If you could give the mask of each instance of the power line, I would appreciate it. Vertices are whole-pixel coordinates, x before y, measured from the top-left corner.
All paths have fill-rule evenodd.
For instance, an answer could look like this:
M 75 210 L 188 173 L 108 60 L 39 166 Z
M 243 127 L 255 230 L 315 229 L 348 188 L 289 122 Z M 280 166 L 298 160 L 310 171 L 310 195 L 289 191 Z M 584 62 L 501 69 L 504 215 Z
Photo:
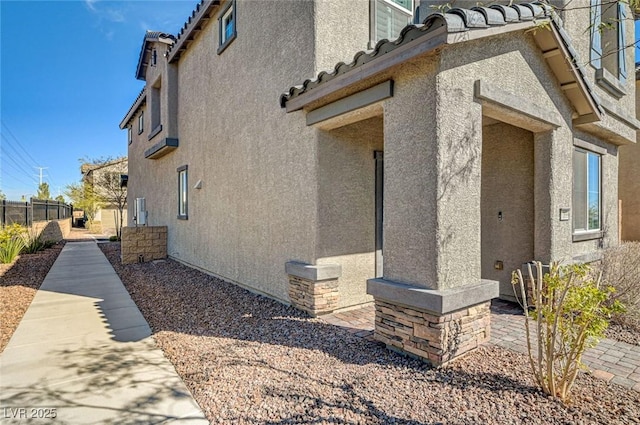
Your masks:
M 9 153 L 5 150 L 3 145 L 0 146 L 0 151 L 4 152 L 6 158 L 8 158 L 14 165 L 15 163 L 14 169 L 22 174 L 26 175 L 27 177 L 32 178 L 32 177 L 29 172 L 24 169 Z M 11 165 L 10 164 L 5 162 L 5 164 Z
M 2 120 L 0 120 L 2 122 L 2 126 L 4 126 L 6 130 L 16 142 L 18 145 L 31 160 L 34 163 L 29 165 L 34 165 L 39 163 L 36 161 L 24 147 L 22 144 L 9 128 L 6 123 Z
M 10 140 L 8 140 L 2 133 L 2 138 L 7 142 L 6 145 L 13 150 L 13 151 L 18 157 L 22 161 L 28 166 L 30 166 L 31 165 L 14 146 L 11 145 Z

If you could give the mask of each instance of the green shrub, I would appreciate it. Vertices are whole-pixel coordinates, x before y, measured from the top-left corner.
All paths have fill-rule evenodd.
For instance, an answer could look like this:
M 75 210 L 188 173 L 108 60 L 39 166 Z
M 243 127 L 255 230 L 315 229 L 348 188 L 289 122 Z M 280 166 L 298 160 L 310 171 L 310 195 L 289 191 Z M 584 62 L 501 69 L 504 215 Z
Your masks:
M 600 268 L 602 272 L 602 280 L 616 289 L 616 291 L 613 295 L 613 300 L 617 300 L 624 304 L 626 308 L 625 312 L 614 314 L 612 322 L 622 325 L 634 327 L 640 331 L 640 242 L 628 242 L 619 246 L 607 249 L 604 253 L 603 259 Z
M 24 243 L 21 237 L 14 237 L 0 242 L 0 263 L 7 264 L 13 262 L 15 258 L 19 255 L 24 246 Z
M 114 235 L 113 235 L 109 237 L 109 241 L 113 242 L 118 241 L 118 237 Z
M 46 249 L 46 242 L 41 239 L 41 234 L 32 229 L 28 229 L 23 235 L 24 246 L 22 252 L 23 253 L 31 254 Z
M 536 273 L 528 266 L 529 279 L 525 280 L 520 270 L 514 271 L 512 282 L 516 287 L 514 291 L 525 313 L 525 326 L 530 364 L 537 383 L 545 393 L 567 402 L 578 371 L 583 367 L 581 359 L 585 349 L 596 345 L 599 338 L 603 336 L 612 315 L 623 311 L 623 306 L 619 301 L 611 299 L 615 290 L 612 286 L 602 287 L 599 272 L 595 277 L 588 265 L 560 266 L 556 263 L 551 264 L 549 273 L 543 274 L 543 265 L 539 262 L 534 262 Z M 538 342 L 533 342 L 531 326 Z M 529 293 L 529 297 L 522 295 Z

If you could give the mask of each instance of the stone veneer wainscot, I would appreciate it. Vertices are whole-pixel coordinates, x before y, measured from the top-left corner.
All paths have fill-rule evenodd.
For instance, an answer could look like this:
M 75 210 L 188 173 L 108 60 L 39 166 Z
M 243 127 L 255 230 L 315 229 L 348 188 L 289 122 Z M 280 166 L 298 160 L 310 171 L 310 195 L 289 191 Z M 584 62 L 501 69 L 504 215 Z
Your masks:
M 122 228 L 121 259 L 123 264 L 129 264 L 163 259 L 167 257 L 167 226 L 144 226 L 142 227 L 126 227 Z

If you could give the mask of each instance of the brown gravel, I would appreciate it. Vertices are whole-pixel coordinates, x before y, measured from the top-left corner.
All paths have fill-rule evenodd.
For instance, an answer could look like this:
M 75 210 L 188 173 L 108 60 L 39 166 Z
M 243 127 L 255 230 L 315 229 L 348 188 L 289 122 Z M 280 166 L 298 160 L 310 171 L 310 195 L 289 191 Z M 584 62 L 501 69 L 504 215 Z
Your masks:
M 577 380 L 572 404 L 567 406 L 544 395 L 534 387 L 525 356 L 496 346 L 485 346 L 447 368 L 433 369 L 418 361 L 406 358 L 317 319 L 309 318 L 292 308 L 224 282 L 170 260 L 159 262 L 122 266 L 119 261 L 119 243 L 100 245 L 153 330 L 155 340 L 175 367 L 212 423 L 283 424 L 307 423 L 362 424 L 478 424 L 627 424 L 640 423 L 640 394 L 581 373 Z
M 628 343 L 633 345 L 640 346 L 640 328 L 636 326 L 620 324 L 611 324 L 606 331 L 605 337 L 607 338 L 616 340 Z
M 0 264 L 0 352 L 2 352 L 10 339 L 40 286 L 64 245 L 63 242 L 38 253 L 21 255 L 11 264 Z

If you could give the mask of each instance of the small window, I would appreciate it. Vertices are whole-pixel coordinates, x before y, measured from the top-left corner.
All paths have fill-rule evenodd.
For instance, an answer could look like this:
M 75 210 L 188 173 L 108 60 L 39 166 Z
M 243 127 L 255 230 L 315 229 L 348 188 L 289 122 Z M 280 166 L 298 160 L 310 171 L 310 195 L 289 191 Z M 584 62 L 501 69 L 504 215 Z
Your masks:
M 128 126 L 127 129 L 127 136 L 128 144 L 130 145 L 132 142 L 132 126 Z
M 393 40 L 398 38 L 402 29 L 413 21 L 414 9 L 413 0 L 371 0 L 371 35 L 372 45 L 383 39 Z
M 138 134 L 140 134 L 143 132 L 144 128 L 144 112 L 141 112 L 138 118 Z
M 579 148 L 575 148 L 573 156 L 573 221 L 574 233 L 594 232 L 601 230 L 601 155 Z
M 231 0 L 223 10 L 219 18 L 219 48 L 217 53 L 220 54 L 236 37 L 236 4 L 235 0 Z
M 185 165 L 177 168 L 178 176 L 178 214 L 177 218 L 184 220 L 188 219 L 188 173 L 187 175 L 188 169 L 187 165 Z

